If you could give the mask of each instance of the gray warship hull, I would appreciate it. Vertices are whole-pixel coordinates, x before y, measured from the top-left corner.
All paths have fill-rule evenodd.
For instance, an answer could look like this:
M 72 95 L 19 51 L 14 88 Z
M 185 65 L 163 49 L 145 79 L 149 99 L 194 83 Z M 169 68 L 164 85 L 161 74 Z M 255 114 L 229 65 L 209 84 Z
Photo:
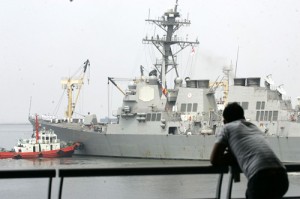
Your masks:
M 162 159 L 203 160 L 209 160 L 211 151 L 215 141 L 215 135 L 155 135 L 133 134 L 108 134 L 90 131 L 89 129 L 82 130 L 81 125 L 68 123 L 70 124 L 59 123 L 57 124 L 45 121 L 41 121 L 41 126 L 54 130 L 60 139 L 66 141 L 77 141 L 83 143 L 83 148 L 74 153 L 78 155 L 98 156 L 115 157 L 140 158 Z M 300 141 L 300 137 L 291 137 L 267 136 L 266 138 L 271 147 L 278 156 L 282 162 L 300 162 L 299 145 Z

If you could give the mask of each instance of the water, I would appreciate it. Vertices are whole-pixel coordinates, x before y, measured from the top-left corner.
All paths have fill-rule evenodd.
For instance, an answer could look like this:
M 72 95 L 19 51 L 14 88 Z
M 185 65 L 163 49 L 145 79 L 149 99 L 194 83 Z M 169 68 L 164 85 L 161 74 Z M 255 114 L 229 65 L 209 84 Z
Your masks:
M 82 199 L 82 198 L 91 199 L 102 198 L 107 199 L 126 198 L 134 199 L 147 198 L 195 198 L 214 197 L 218 178 L 217 175 L 176 175 L 172 176 L 149 176 L 127 177 L 100 177 L 78 178 L 68 178 L 64 179 L 63 198 Z M 1 170 L 29 169 L 70 168 L 96 168 L 119 167 L 162 166 L 168 166 L 207 165 L 210 163 L 203 161 L 161 160 L 129 159 L 127 158 L 112 158 L 74 156 L 70 158 L 40 159 L 30 160 L 18 160 L 8 159 L 0 160 L 0 166 Z M 0 198 L 23 198 L 38 199 L 47 197 L 48 179 L 0 179 Z M 9 149 L 13 147 L 19 138 L 27 138 L 31 136 L 32 132 L 32 127 L 28 124 L 22 124 L 20 125 L 0 125 L 0 146 Z M 291 185 L 287 195 L 300 195 L 300 192 L 297 190 L 300 185 L 300 176 L 296 174 L 289 175 Z M 232 197 L 243 197 L 247 180 L 242 176 L 241 183 L 234 183 Z M 53 199 L 58 197 L 59 178 L 53 179 L 52 196 Z M 226 183 L 224 184 L 223 190 L 227 189 Z M 227 182 L 227 175 L 223 181 Z

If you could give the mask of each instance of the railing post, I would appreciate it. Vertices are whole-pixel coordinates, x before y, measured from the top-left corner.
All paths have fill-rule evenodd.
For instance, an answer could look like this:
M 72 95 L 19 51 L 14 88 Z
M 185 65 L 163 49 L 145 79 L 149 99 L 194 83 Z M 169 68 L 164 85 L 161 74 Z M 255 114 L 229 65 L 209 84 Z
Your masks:
M 48 199 L 51 199 L 51 194 L 52 190 L 51 192 L 52 188 L 52 177 L 49 177 L 49 181 L 48 194 Z
M 63 181 L 64 177 L 61 177 L 60 182 L 59 190 L 59 194 L 58 198 L 61 199 L 62 195 Z
M 230 166 L 229 176 L 228 185 L 226 199 L 231 199 L 232 188 L 233 180 L 233 176 L 231 167 Z
M 234 166 L 229 166 L 229 175 L 228 186 L 226 199 L 231 199 L 232 190 L 233 182 L 233 181 L 236 182 L 240 182 L 240 175 L 241 171 L 239 167 L 236 165 Z
M 223 180 L 223 174 L 222 172 L 219 176 L 218 182 L 216 190 L 216 199 L 220 199 L 221 197 L 222 182 Z

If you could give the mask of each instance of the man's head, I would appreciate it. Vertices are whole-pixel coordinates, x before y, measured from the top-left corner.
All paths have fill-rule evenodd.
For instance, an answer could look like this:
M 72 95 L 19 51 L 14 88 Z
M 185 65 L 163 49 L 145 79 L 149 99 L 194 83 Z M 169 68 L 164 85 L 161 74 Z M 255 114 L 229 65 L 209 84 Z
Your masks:
M 244 111 L 243 109 L 238 103 L 234 102 L 233 103 L 229 103 L 225 108 L 223 112 L 224 123 L 228 123 L 236 120 L 245 119 L 244 115 Z

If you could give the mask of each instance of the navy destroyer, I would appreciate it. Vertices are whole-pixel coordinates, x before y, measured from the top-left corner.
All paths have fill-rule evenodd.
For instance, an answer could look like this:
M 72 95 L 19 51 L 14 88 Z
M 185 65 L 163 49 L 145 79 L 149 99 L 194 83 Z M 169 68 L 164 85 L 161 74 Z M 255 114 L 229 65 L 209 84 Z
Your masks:
M 68 91 L 68 106 L 65 119 L 45 118 L 40 118 L 40 126 L 53 129 L 61 140 L 83 143 L 83 148 L 76 154 L 87 155 L 118 157 L 207 160 L 208 160 L 215 140 L 215 135 L 222 125 L 222 106 L 229 102 L 239 102 L 245 110 L 246 119 L 258 125 L 265 133 L 265 137 L 282 161 L 289 162 L 300 161 L 300 139 L 299 135 L 300 129 L 299 106 L 293 109 L 291 100 L 284 98 L 284 90 L 280 87 L 275 87 L 270 76 L 264 79 L 265 85 L 261 86 L 261 78 L 235 78 L 233 85 L 229 85 L 229 79 L 225 78 L 221 81 L 215 81 L 186 78 L 180 78 L 177 69 L 178 65 L 176 61 L 177 54 L 187 47 L 194 47 L 199 44 L 198 40 L 190 41 L 179 37 L 174 33 L 180 28 L 190 24 L 190 20 L 180 18 L 176 3 L 173 9 L 166 11 L 160 19 L 146 19 L 166 32 L 164 36 L 145 37 L 142 43 L 154 45 L 161 55 L 154 65 L 155 70 L 145 75 L 142 66 L 140 77 L 132 79 L 125 91 L 121 90 L 124 96 L 123 101 L 117 112 L 115 121 L 99 122 L 95 114 L 86 115 L 83 119 L 72 118 L 78 96 L 72 101 L 72 92 L 75 87 L 81 88 L 83 81 L 83 77 L 89 62 L 85 62 L 82 77 L 75 79 L 66 79 L 61 82 Z M 216 89 L 222 87 L 225 94 L 221 100 L 215 98 Z M 175 73 L 176 77 L 172 86 L 166 79 L 171 72 Z M 113 78 L 109 78 L 110 82 L 117 86 Z M 172 47 L 178 45 L 177 49 Z M 35 121 L 29 118 L 32 123 Z

